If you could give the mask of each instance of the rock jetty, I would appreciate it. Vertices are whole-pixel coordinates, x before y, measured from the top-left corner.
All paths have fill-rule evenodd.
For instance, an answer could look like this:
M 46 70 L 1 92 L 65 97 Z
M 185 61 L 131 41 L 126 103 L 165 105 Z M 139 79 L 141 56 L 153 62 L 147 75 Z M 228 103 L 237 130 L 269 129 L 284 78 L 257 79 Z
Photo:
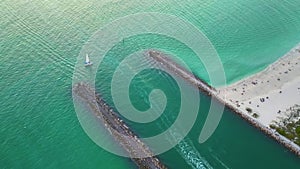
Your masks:
M 92 89 L 88 84 L 82 83 L 78 83 L 73 86 L 73 91 L 86 106 L 101 120 L 106 128 L 110 133 L 113 137 L 128 154 L 133 162 L 140 168 L 145 169 L 165 169 L 167 168 L 153 153 L 147 145 L 142 142 L 139 138 L 130 128 L 118 115 L 103 99 L 99 94 L 95 93 L 95 89 Z M 142 158 L 136 158 L 138 157 L 144 157 Z

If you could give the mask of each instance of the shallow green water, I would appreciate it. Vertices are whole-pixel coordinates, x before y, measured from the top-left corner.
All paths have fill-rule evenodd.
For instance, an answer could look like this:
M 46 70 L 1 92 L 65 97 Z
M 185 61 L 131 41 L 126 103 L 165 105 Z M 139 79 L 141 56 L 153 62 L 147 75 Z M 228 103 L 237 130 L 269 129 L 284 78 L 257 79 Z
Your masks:
M 130 160 L 113 155 L 103 150 L 91 141 L 80 126 L 73 107 L 71 87 L 73 69 L 82 46 L 99 28 L 119 17 L 138 12 L 152 11 L 176 15 L 192 23 L 205 33 L 215 46 L 223 63 L 227 78 L 230 83 L 262 69 L 285 53 L 300 41 L 300 12 L 298 8 L 300 2 L 296 0 L 284 1 L 264 1 L 260 0 L 246 1 L 190 1 L 109 1 L 105 2 L 91 1 L 87 2 L 57 1 L 22 1 L 0 1 L 0 30 L 0 52 L 1 56 L 0 73 L 0 111 L 1 125 L 0 168 L 135 168 Z M 209 99 L 203 96 L 197 122 L 188 136 L 181 144 L 159 157 L 171 168 L 192 168 L 188 163 L 206 162 L 214 168 L 287 168 L 297 168 L 300 164 L 299 159 L 230 112 L 225 112 L 217 130 L 211 138 L 202 145 L 197 142 L 199 134 L 209 107 Z M 208 76 L 198 63 L 188 59 L 194 54 L 185 46 L 177 41 L 162 36 L 152 35 L 143 35 L 126 39 L 109 52 L 104 62 L 108 69 L 98 71 L 96 84 L 99 89 L 111 103 L 109 89 L 110 77 L 119 59 L 138 49 L 147 48 L 160 48 L 178 56 L 187 61 L 195 73 L 209 82 Z M 178 98 L 176 84 L 165 75 L 159 75 L 153 70 L 140 75 L 133 84 L 131 96 L 133 104 L 138 108 L 143 109 L 148 108 L 147 99 L 150 88 L 157 87 L 156 80 L 166 81 L 160 87 L 168 94 L 169 102 L 165 114 L 171 122 L 178 107 Z M 165 129 L 156 122 L 146 127 L 133 123 L 129 124 L 142 136 L 154 135 Z M 201 158 L 196 158 L 187 151 L 201 154 Z

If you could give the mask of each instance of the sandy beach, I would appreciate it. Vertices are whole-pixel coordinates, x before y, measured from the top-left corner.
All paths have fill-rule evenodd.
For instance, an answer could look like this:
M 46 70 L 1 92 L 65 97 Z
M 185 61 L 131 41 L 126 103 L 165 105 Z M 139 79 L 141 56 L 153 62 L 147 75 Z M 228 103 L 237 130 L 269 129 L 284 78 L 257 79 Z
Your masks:
M 180 66 L 163 54 L 157 51 L 150 51 L 149 56 L 173 72 L 177 75 L 196 87 L 202 92 L 208 96 L 213 97 L 219 102 L 227 107 L 231 111 L 245 120 L 251 125 L 255 127 L 284 146 L 292 152 L 299 156 L 300 156 L 300 148 L 294 141 L 296 140 L 291 140 L 284 136 L 279 134 L 279 132 L 269 125 L 274 121 L 281 121 L 278 117 L 282 117 L 286 114 L 284 110 L 292 107 L 296 104 L 299 104 L 300 88 L 300 68 L 299 64 L 300 60 L 300 44 L 287 54 L 277 61 L 269 66 L 264 70 L 254 75 L 229 86 L 218 88 L 217 89 L 204 82 L 200 79 L 194 76 L 187 70 Z M 293 120 L 298 120 L 293 117 Z
M 299 44 L 285 55 L 274 63 L 268 66 L 266 69 L 247 78 L 228 86 L 219 88 L 217 89 L 220 96 L 225 94 L 224 100 L 232 105 L 244 113 L 254 118 L 263 125 L 268 126 L 276 121 L 279 121 L 279 117 L 284 117 L 285 115 L 284 111 L 288 109 L 296 104 L 300 104 L 300 44 Z

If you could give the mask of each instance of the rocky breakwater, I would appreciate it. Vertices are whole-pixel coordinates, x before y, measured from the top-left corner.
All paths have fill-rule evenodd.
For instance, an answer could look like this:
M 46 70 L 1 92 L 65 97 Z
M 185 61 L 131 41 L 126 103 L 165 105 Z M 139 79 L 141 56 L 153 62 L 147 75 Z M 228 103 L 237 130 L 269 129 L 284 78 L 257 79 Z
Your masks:
M 112 136 L 128 154 L 131 158 L 134 163 L 140 168 L 147 169 L 164 169 L 168 168 L 153 154 L 148 146 L 141 141 L 138 137 L 130 128 L 107 103 L 103 100 L 99 94 L 95 93 L 95 89 L 92 89 L 88 84 L 82 83 L 78 83 L 73 86 L 73 91 L 80 100 L 101 120 L 106 128 Z M 136 158 L 138 157 L 144 157 L 142 158 Z
M 207 95 L 212 97 L 216 100 L 225 105 L 225 107 L 233 112 L 249 123 L 253 126 L 257 128 L 264 133 L 278 142 L 283 145 L 292 152 L 296 154 L 298 156 L 300 156 L 300 148 L 296 144 L 284 137 L 279 134 L 274 130 L 262 124 L 254 118 L 250 116 L 249 115 L 234 104 L 227 100 L 219 94 L 218 90 L 211 86 L 201 79 L 197 77 L 183 67 L 178 64 L 167 56 L 159 51 L 152 50 L 147 53 L 149 57 L 162 65 L 166 68 L 173 72 L 177 76 L 182 78 L 199 89 L 199 90 Z

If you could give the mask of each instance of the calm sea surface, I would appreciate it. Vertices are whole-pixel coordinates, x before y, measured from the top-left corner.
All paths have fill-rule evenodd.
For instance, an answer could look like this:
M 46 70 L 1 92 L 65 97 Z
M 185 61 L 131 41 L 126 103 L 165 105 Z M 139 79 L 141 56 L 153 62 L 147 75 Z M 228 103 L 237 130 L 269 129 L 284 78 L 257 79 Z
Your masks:
M 223 64 L 228 82 L 232 83 L 242 78 L 259 71 L 282 56 L 300 41 L 300 0 L 226 0 L 222 1 L 208 0 L 188 0 L 184 1 L 178 0 L 143 1 L 139 0 L 110 0 L 81 2 L 81 1 L 54 1 L 1 0 L 0 5 L 0 118 L 1 122 L 0 131 L 0 168 L 110 168 L 115 169 L 135 168 L 134 164 L 128 159 L 111 154 L 97 146 L 85 133 L 81 127 L 76 115 L 74 108 L 71 91 L 73 71 L 81 48 L 93 34 L 103 26 L 120 17 L 139 12 L 158 12 L 175 15 L 193 24 L 209 38 L 218 52 Z M 198 144 L 198 138 L 210 105 L 210 99 L 201 95 L 201 105 L 196 123 L 188 135 L 178 146 L 159 156 L 166 165 L 173 169 L 194 168 L 233 168 L 237 169 L 270 168 L 300 168 L 300 159 L 295 156 L 229 111 L 225 111 L 221 121 L 214 135 L 206 142 L 202 144 Z M 195 59 L 196 55 L 186 46 L 177 40 L 160 35 L 144 34 L 125 39 L 112 48 L 106 55 L 101 67 L 97 72 L 96 85 L 98 91 L 102 93 L 105 99 L 113 106 L 110 90 L 111 78 L 120 61 L 129 54 L 142 49 L 157 48 L 178 56 L 189 64 L 194 73 L 209 82 L 208 76 L 204 68 Z M 163 116 L 154 122 L 147 124 L 139 124 L 128 121 L 129 125 L 141 136 L 146 137 L 160 133 L 170 126 L 175 119 L 180 107 L 180 99 L 179 88 L 169 75 L 155 70 L 150 70 L 139 73 L 130 85 L 130 97 L 133 105 L 140 110 L 147 110 L 149 106 L 148 96 L 152 89 L 158 88 L 164 91 L 168 99 L 168 103 Z

